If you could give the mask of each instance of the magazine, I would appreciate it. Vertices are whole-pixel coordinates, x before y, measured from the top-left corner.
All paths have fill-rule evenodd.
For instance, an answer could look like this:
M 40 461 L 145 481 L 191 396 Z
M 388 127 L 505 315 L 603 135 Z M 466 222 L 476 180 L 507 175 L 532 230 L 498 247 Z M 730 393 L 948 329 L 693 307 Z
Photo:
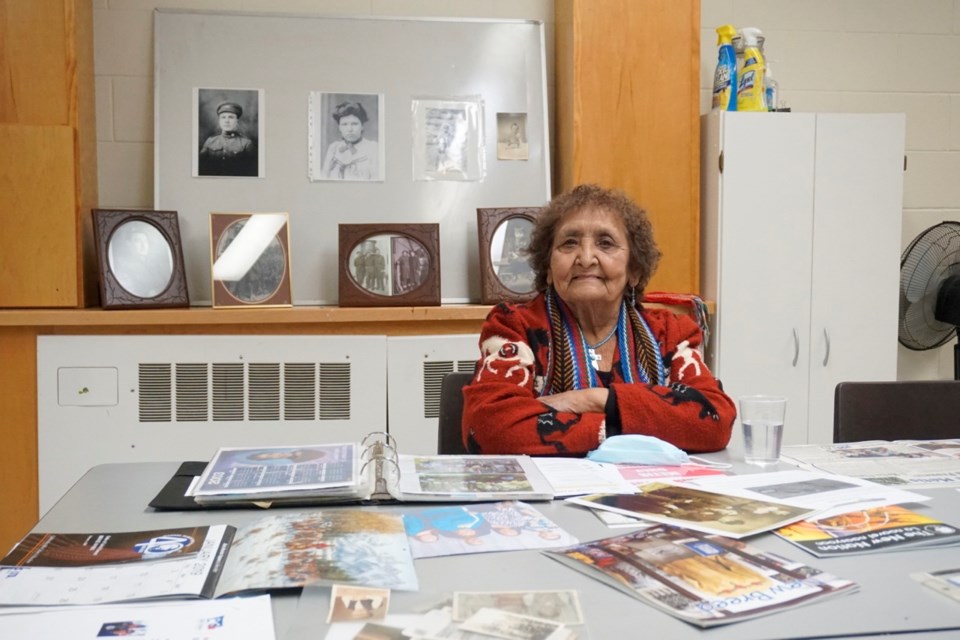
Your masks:
M 185 528 L 131 532 L 66 534 L 62 533 L 34 533 L 26 535 L 0 562 L 0 566 L 24 566 L 71 567 L 146 561 L 191 556 L 195 556 L 203 545 L 210 527 L 202 526 Z
M 819 445 L 789 445 L 783 447 L 781 459 L 804 468 L 821 470 L 830 473 L 866 479 L 884 485 L 893 485 L 901 488 L 944 487 L 960 487 L 960 439 L 943 439 L 937 440 L 870 441 Z
M 722 536 L 707 535 L 688 529 L 659 524 L 641 531 L 572 546 L 566 549 L 543 551 L 546 555 L 623 591 L 669 614 L 694 625 L 706 627 L 746 620 L 856 589 L 855 583 Z
M 960 543 L 960 530 L 953 526 L 900 506 L 890 505 L 797 522 L 774 531 L 778 536 L 819 557 L 843 556 L 883 551 L 892 551 L 922 547 L 951 545 Z
M 638 494 L 599 494 L 567 499 L 568 502 L 595 509 L 607 510 L 652 521 L 685 527 L 702 532 L 740 538 L 777 528 L 812 515 L 817 511 L 788 503 L 710 492 L 691 487 L 661 483 L 649 483 L 638 486 Z
M 202 544 L 195 554 L 141 563 L 96 562 L 86 566 L 0 566 L 0 605 L 36 605 L 93 604 L 167 598 L 215 598 L 247 592 L 299 587 L 309 584 L 339 583 L 407 590 L 417 590 L 416 575 L 401 516 L 365 510 L 340 510 L 305 513 L 287 513 L 263 517 L 239 529 L 228 525 L 214 525 L 204 528 Z M 25 555 L 16 548 L 31 544 L 28 535 L 11 553 Z M 157 531 L 147 531 L 140 540 L 155 539 Z M 136 535 L 122 534 L 131 539 L 138 539 Z
M 398 455 L 390 437 L 374 438 L 371 442 L 265 447 L 225 447 L 218 450 L 189 491 L 189 495 L 200 505 L 256 504 L 260 506 L 375 501 L 439 501 L 548 500 L 553 498 L 552 488 L 529 457 L 520 455 L 488 456 L 466 456 L 446 455 L 424 456 Z
M 404 522 L 412 554 L 415 559 L 430 557 L 498 551 L 563 547 L 576 543 L 577 539 L 561 528 L 532 506 L 516 501 L 460 505 L 449 505 L 411 508 L 404 510 Z

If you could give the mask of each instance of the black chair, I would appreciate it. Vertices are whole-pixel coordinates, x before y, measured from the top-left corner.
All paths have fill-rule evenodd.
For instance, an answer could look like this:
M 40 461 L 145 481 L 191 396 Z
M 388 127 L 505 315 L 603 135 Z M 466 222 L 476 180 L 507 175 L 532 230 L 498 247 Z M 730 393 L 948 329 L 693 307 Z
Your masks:
M 835 389 L 834 420 L 834 442 L 840 443 L 870 440 L 939 439 L 960 437 L 960 381 L 950 380 L 925 381 L 840 382 Z
M 462 442 L 462 433 L 461 424 L 463 405 L 462 388 L 472 380 L 474 374 L 470 372 L 453 372 L 444 376 L 441 387 L 438 432 L 438 454 L 451 454 L 462 455 L 468 453 Z

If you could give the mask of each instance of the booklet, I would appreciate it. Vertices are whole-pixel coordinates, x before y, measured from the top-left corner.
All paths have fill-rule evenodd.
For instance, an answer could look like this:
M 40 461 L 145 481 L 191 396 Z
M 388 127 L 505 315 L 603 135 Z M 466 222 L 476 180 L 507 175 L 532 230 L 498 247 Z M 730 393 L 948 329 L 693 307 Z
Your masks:
M 659 524 L 652 527 L 625 535 L 543 552 L 548 556 L 617 588 L 677 618 L 702 628 L 750 619 L 856 589 L 855 583 L 722 536 L 707 535 L 688 529 Z
M 638 486 L 638 493 L 633 495 L 601 494 L 566 499 L 569 502 L 594 509 L 607 510 L 652 521 L 686 527 L 694 530 L 736 538 L 740 538 L 781 527 L 787 524 L 813 515 L 817 510 L 783 502 L 743 497 L 711 492 L 691 487 L 661 483 L 648 483 Z
M 146 639 L 177 638 L 231 640 L 273 640 L 275 636 L 273 613 L 269 594 L 251 597 L 222 599 L 211 601 L 179 601 L 127 604 L 100 605 L 87 607 L 32 607 L 26 610 L 0 610 L 0 637 L 36 640 L 61 640 L 66 637 L 90 639 L 108 637 L 137 637 Z
M 942 546 L 960 543 L 960 530 L 938 520 L 896 505 L 889 505 L 797 522 L 775 531 L 776 535 L 819 557 L 852 555 L 882 551 L 891 551 L 933 546 Z
M 412 554 L 415 559 L 440 556 L 526 549 L 537 549 L 569 546 L 578 540 L 557 525 L 532 506 L 516 501 L 505 502 L 408 508 L 404 512 L 404 522 Z
M 255 505 L 259 506 L 377 501 L 442 501 L 457 502 L 511 500 L 551 500 L 554 494 L 552 488 L 530 457 L 521 455 L 487 456 L 436 455 L 432 456 L 398 455 L 392 438 L 382 433 L 358 443 L 349 443 L 262 447 L 226 447 L 219 449 L 186 493 L 201 506 Z
M 342 510 L 305 513 L 287 513 L 263 517 L 240 529 L 227 525 L 202 526 L 202 542 L 196 553 L 149 562 L 95 562 L 86 566 L 0 566 L 0 605 L 36 605 L 93 604 L 166 598 L 215 598 L 247 592 L 300 587 L 309 584 L 338 583 L 416 591 L 417 580 L 401 516 L 365 510 Z M 32 544 L 30 535 L 16 546 L 10 555 L 31 557 L 22 550 Z M 147 541 L 155 539 L 157 531 L 146 531 L 143 535 L 121 534 L 129 539 Z

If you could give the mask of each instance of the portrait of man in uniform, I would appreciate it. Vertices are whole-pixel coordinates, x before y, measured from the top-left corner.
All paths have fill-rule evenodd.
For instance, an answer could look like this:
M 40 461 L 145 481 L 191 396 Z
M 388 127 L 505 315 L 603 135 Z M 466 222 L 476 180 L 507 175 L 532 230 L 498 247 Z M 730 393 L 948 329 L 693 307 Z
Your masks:
M 260 90 L 199 88 L 195 90 L 196 104 L 196 152 L 194 160 L 194 176 L 258 177 L 262 175 L 261 159 L 262 155 L 261 117 L 262 109 Z

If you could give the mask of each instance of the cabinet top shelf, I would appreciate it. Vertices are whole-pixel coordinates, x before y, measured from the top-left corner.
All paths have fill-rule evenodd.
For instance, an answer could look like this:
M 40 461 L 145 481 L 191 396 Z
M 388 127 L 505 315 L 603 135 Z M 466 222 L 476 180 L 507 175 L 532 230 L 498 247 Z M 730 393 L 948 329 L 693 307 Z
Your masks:
M 81 327 L 192 325 L 255 325 L 298 324 L 369 324 L 389 322 L 447 322 L 470 321 L 483 322 L 491 306 L 463 304 L 432 307 L 395 307 L 345 308 L 334 306 L 299 306 L 284 308 L 241 308 L 215 309 L 208 307 L 177 308 L 171 309 L 104 310 L 98 308 L 76 309 L 0 309 L 0 326 L 46 326 Z

